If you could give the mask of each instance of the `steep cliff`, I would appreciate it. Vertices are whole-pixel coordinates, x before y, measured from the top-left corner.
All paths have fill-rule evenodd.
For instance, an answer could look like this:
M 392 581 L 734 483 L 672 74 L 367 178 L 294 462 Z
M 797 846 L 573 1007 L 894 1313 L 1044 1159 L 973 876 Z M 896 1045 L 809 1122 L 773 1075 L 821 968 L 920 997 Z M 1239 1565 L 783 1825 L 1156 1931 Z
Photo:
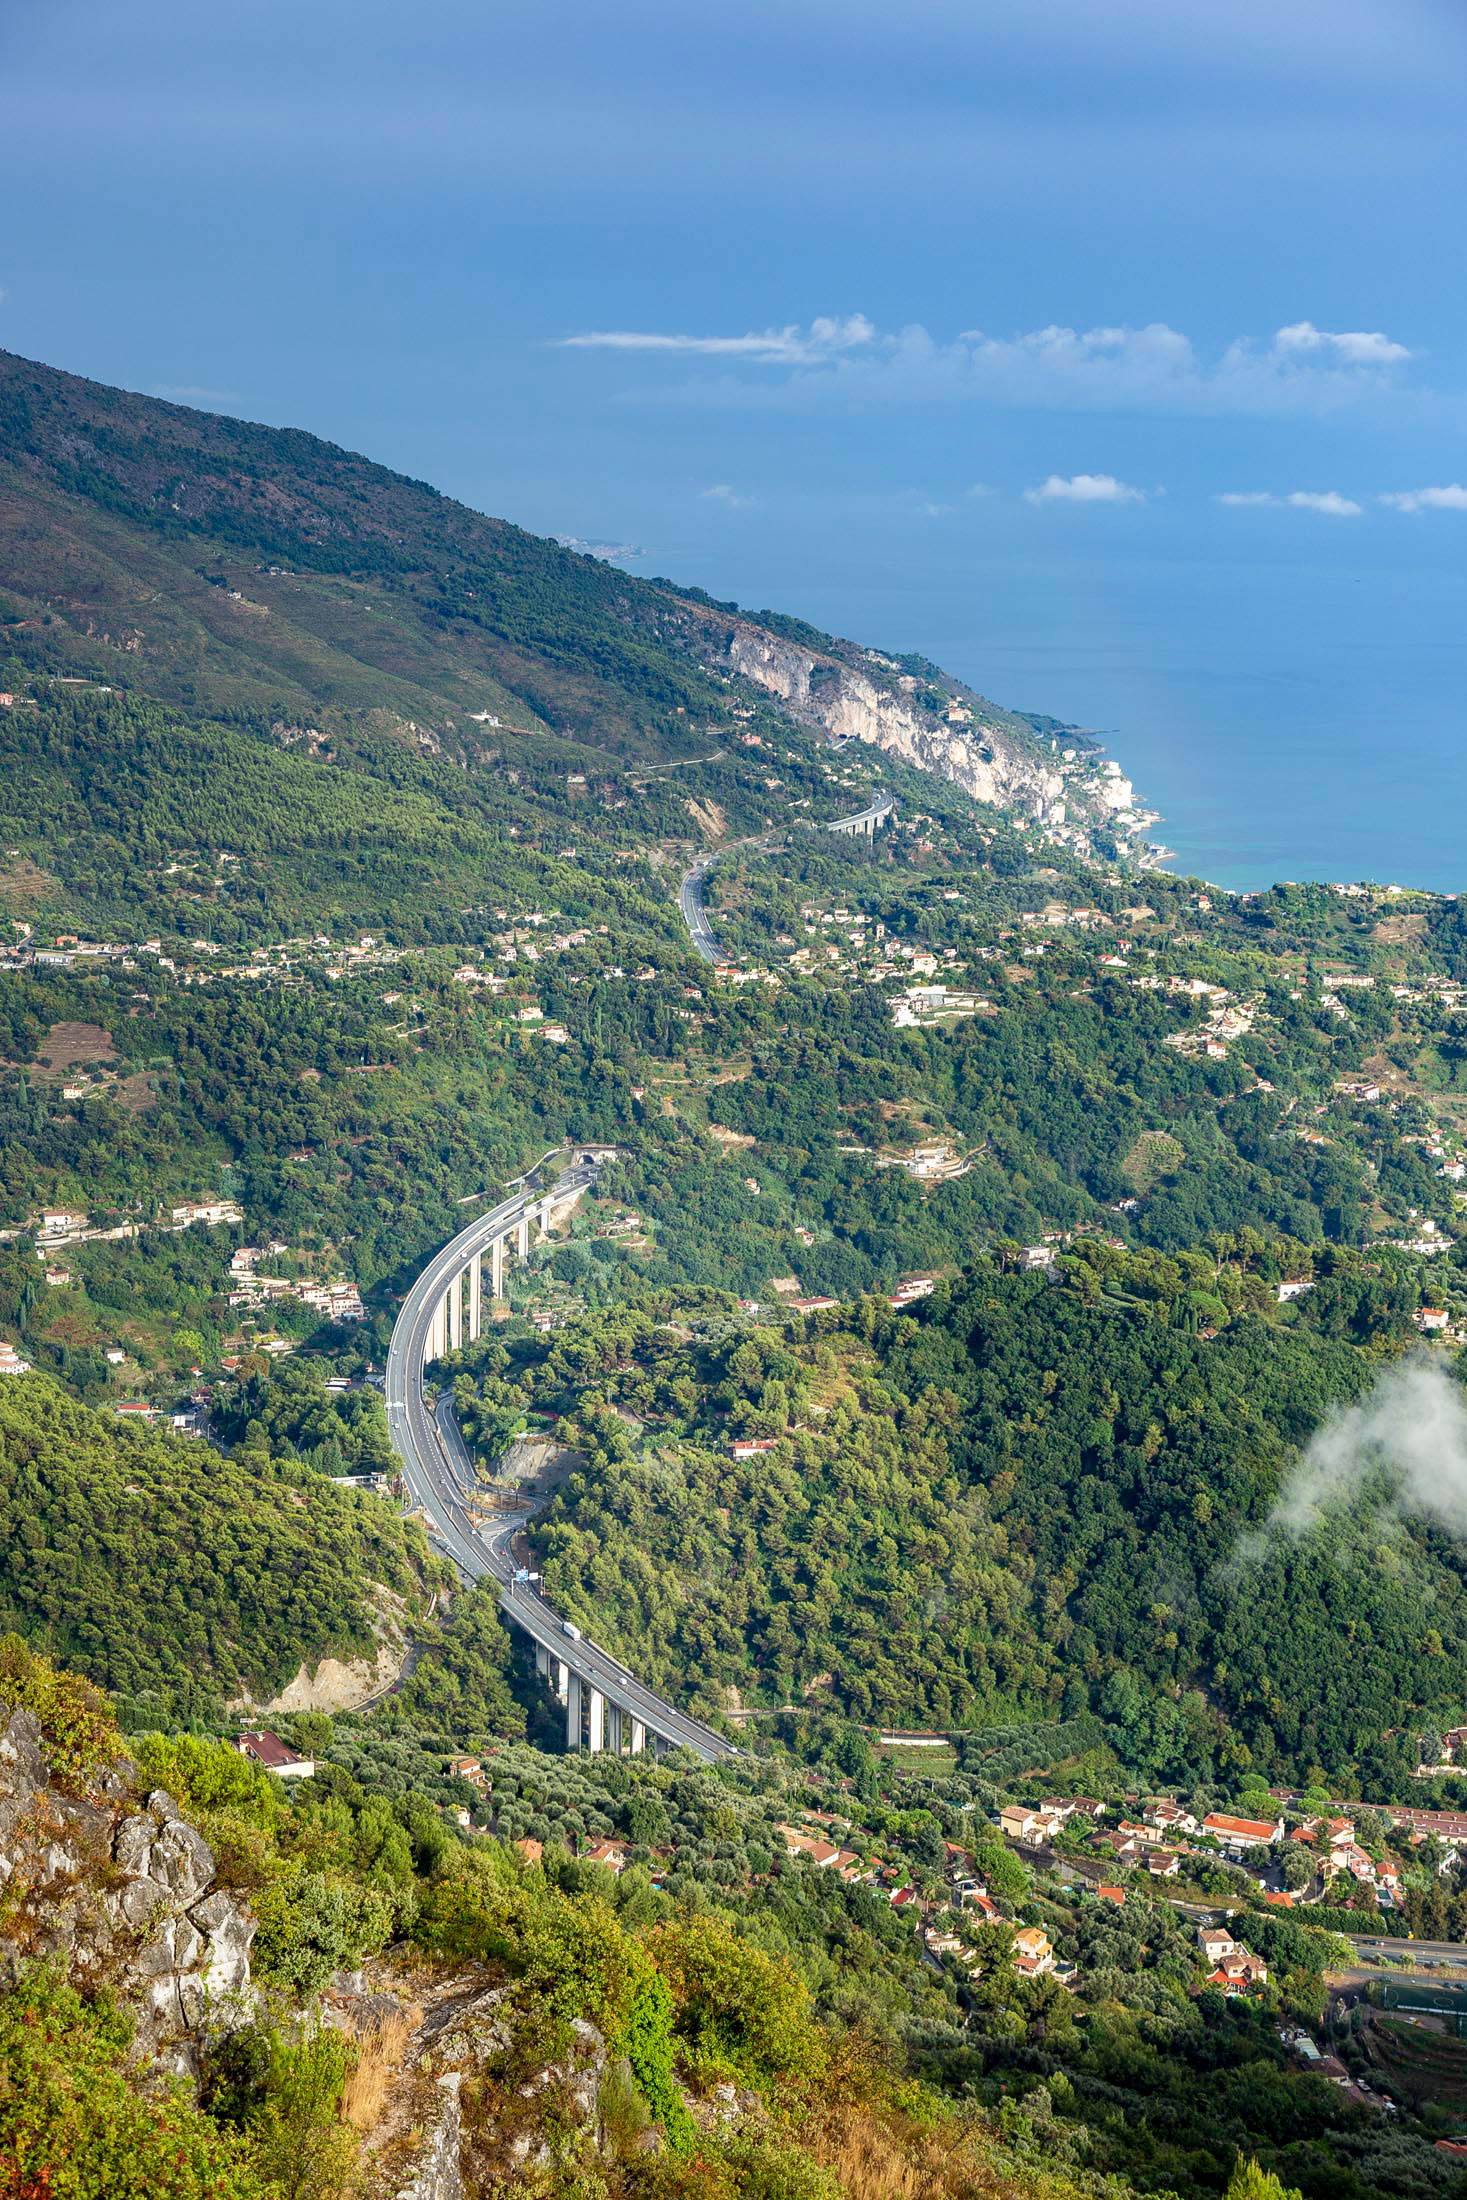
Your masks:
M 1087 853 L 1096 853 L 1094 834 L 1135 833 L 1150 819 L 1136 814 L 1131 784 L 1083 737 L 1045 736 L 932 667 L 917 672 L 875 652 L 835 643 L 827 652 L 785 637 L 762 624 L 738 620 L 722 636 L 722 659 L 737 674 L 779 700 L 793 716 L 837 742 L 858 740 L 921 770 L 953 782 L 978 800 L 1043 828 Z

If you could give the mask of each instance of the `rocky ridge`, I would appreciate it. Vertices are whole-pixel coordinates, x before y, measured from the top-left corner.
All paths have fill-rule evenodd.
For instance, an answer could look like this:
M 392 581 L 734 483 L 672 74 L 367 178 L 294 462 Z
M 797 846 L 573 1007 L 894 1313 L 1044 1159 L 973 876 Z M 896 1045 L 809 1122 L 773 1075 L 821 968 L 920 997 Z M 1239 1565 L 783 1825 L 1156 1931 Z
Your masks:
M 1116 765 L 1100 761 L 1092 747 L 1061 748 L 1018 728 L 957 682 L 930 683 L 872 652 L 857 653 L 864 665 L 790 641 L 753 622 L 739 621 L 724 631 L 722 659 L 733 672 L 779 700 L 791 715 L 835 741 L 857 740 L 960 786 L 977 800 L 1046 829 L 1048 835 L 1094 855 L 1094 833 L 1135 834 L 1152 821 L 1151 814 L 1136 811 L 1133 790 Z
M 0 1732 L 0 1988 L 12 1985 L 22 1962 L 37 1957 L 53 1962 L 83 1989 L 106 1985 L 134 2011 L 137 2057 L 192 2076 L 206 2030 L 247 2021 L 255 2008 L 249 1961 L 256 1921 L 235 1895 L 218 1884 L 214 1853 L 167 1793 L 155 1789 L 139 1808 L 119 1767 L 100 1773 L 87 1796 L 65 1793 L 51 1778 L 38 1722 L 29 1709 L 15 1709 Z

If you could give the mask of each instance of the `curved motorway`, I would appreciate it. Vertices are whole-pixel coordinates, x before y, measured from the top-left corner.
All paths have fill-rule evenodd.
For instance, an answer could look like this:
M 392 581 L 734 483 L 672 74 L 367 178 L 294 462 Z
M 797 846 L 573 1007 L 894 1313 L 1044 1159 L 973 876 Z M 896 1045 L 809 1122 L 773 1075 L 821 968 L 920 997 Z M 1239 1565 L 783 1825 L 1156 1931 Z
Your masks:
M 728 843 L 701 855 L 684 875 L 679 888 L 679 908 L 693 947 L 702 960 L 715 965 L 727 962 L 725 951 L 709 924 L 703 898 L 703 884 L 710 869 L 722 857 L 739 849 L 764 846 L 774 835 L 768 834 Z M 872 836 L 895 810 L 894 800 L 880 796 L 863 811 L 826 823 L 825 830 L 829 833 Z
M 725 960 L 723 950 L 709 925 L 702 897 L 702 885 L 708 871 L 723 851 L 715 850 L 702 855 L 682 879 L 679 895 L 680 910 L 695 951 L 705 961 L 716 964 Z
M 465 1266 L 538 1206 L 546 1190 L 527 1179 L 520 1190 L 461 1231 L 430 1260 L 408 1292 L 393 1330 L 387 1355 L 385 1394 L 389 1430 L 410 1496 L 429 1518 L 435 1540 L 471 1581 L 494 1580 L 507 1618 L 539 1645 L 668 1744 L 687 1748 L 707 1761 L 739 1755 L 734 1745 L 645 1686 L 588 1638 L 569 1636 L 559 1615 L 531 1583 L 517 1581 L 511 1541 L 529 1516 L 525 1512 L 506 1519 L 489 1534 L 480 1533 L 464 1502 L 473 1485 L 473 1469 L 450 1411 L 434 1417 L 424 1396 L 423 1375 L 436 1307 Z M 596 1178 L 596 1162 L 582 1159 L 558 1180 L 561 1190 L 586 1189 Z

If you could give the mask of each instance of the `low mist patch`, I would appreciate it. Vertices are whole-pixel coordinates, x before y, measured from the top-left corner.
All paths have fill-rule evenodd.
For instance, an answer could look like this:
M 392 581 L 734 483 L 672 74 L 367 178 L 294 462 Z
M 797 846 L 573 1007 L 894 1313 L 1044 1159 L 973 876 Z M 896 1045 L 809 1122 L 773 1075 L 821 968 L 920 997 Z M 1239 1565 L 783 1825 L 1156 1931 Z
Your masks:
M 1337 1411 L 1316 1431 L 1282 1487 L 1264 1526 L 1243 1539 L 1236 1555 L 1244 1561 L 1259 1559 L 1279 1537 L 1298 1541 L 1364 1505 L 1386 1515 L 1427 1520 L 1467 1539 L 1467 1408 L 1462 1391 L 1434 1361 L 1415 1356 L 1383 1373 L 1365 1399 Z

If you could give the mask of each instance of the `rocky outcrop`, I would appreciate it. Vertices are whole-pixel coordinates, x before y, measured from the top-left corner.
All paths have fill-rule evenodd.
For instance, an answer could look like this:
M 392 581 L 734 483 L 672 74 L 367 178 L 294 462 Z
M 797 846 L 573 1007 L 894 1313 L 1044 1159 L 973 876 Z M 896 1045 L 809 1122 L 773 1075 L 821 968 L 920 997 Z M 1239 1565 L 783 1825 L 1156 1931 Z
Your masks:
M 215 1857 L 201 1834 L 184 1820 L 172 1796 L 156 1789 L 139 1808 L 118 1767 L 100 1776 L 87 1796 L 68 1795 L 52 1781 L 33 1714 L 0 1713 L 0 1984 L 10 1983 L 23 1960 L 38 1956 L 56 1961 L 78 1985 L 109 1984 L 136 2018 L 135 2047 L 140 2057 L 182 2071 L 193 2071 L 205 2030 L 247 2018 L 254 2008 L 249 1959 L 256 1923 L 246 1908 L 216 1881 Z
M 395 2200 L 463 2200 L 465 2188 L 463 2170 L 462 2071 L 454 2070 L 443 2073 L 436 2082 L 441 2104 L 437 2118 L 417 2160 L 410 2182 L 400 2187 Z
M 855 740 L 961 787 L 974 798 L 1037 829 L 1043 839 L 1093 860 L 1113 861 L 1120 852 L 1146 869 L 1166 855 L 1142 837 L 1159 821 L 1156 813 L 1138 807 L 1133 787 L 1115 762 L 1104 759 L 1092 738 L 1075 730 L 1043 734 L 930 666 L 924 674 L 905 671 L 898 661 L 839 642 L 824 652 L 745 619 L 716 625 L 701 611 L 697 628 L 705 662 L 721 664 L 777 700 L 790 715 L 836 742 Z
M 957 784 L 983 802 L 1036 821 L 1046 819 L 1067 794 L 1064 774 L 999 726 L 973 714 L 971 704 L 957 704 L 958 716 L 928 710 L 901 691 L 835 658 L 821 656 L 758 627 L 741 623 L 731 630 L 726 657 L 733 670 L 781 700 L 794 715 L 837 739 L 856 739 Z

